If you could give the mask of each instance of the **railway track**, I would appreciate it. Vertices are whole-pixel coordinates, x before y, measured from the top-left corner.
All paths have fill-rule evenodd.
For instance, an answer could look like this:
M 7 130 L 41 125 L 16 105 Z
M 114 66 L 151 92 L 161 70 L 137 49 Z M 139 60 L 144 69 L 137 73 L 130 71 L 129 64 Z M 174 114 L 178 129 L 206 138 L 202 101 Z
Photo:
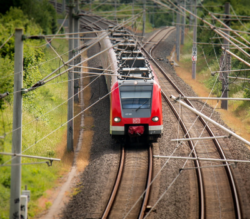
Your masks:
M 153 165 L 153 157 L 152 146 L 145 146 L 144 149 L 135 150 L 130 148 L 125 149 L 123 146 L 121 152 L 120 164 L 117 175 L 115 183 L 108 202 L 101 219 L 112 218 L 122 218 L 132 207 L 137 200 L 140 199 L 141 194 L 143 194 L 143 197 L 141 197 L 141 201 L 135 206 L 128 216 L 128 218 L 135 218 L 142 219 L 144 216 L 147 209 L 147 204 L 149 199 L 150 189 L 150 185 L 152 177 Z M 107 29 L 109 24 L 115 25 L 113 24 L 115 23 L 102 21 L 103 18 L 91 16 L 88 20 L 93 23 L 100 28 Z M 101 22 L 104 24 L 102 25 L 97 22 Z M 95 18 L 95 21 L 92 19 Z
M 199 213 L 199 218 L 204 218 L 208 217 L 217 218 L 241 218 L 241 212 L 239 200 L 236 187 L 232 173 L 232 172 L 228 163 L 224 163 L 225 167 L 214 168 L 212 162 L 203 162 L 195 161 L 196 173 L 197 173 L 200 208 Z M 176 117 L 180 122 L 186 138 L 197 137 L 202 133 L 202 137 L 213 137 L 215 136 L 211 129 L 201 117 L 197 120 L 194 114 L 185 109 L 182 109 L 182 115 L 179 114 L 177 107 L 169 98 L 170 95 L 180 96 L 179 95 L 185 96 L 174 82 L 170 75 L 166 73 L 155 59 L 155 52 L 160 44 L 174 29 L 172 28 L 164 28 L 155 33 L 150 39 L 143 50 L 147 54 L 154 69 L 158 69 L 157 72 L 158 76 L 163 92 L 163 96 L 170 106 Z M 192 140 L 188 142 L 192 156 L 197 157 L 201 155 L 214 158 L 220 158 L 225 159 L 225 155 L 219 141 L 215 139 L 215 140 L 193 142 Z M 106 29 L 110 23 L 102 20 L 104 19 L 94 16 L 90 16 L 80 19 L 86 26 L 90 26 L 91 29 Z M 107 208 L 104 213 L 103 218 L 107 218 L 109 214 L 114 214 Z M 118 198 L 112 198 L 112 195 L 109 203 L 113 203 Z M 190 106 L 194 106 L 189 100 L 186 101 Z M 116 196 L 119 192 L 111 192 Z M 110 209 L 114 209 L 117 208 L 111 205 Z M 210 166 L 210 168 L 201 168 L 205 166 Z M 145 205 L 140 209 L 145 209 Z M 58 3 L 58 12 L 60 7 Z M 122 171 L 123 173 L 124 163 L 123 165 Z M 140 213 L 142 216 L 144 213 Z M 227 209 L 226 211 L 222 209 Z
M 236 185 L 229 164 L 225 162 L 223 167 L 215 168 L 211 162 L 204 162 L 200 163 L 196 160 L 195 164 L 199 188 L 198 187 L 199 195 L 199 202 L 200 207 L 199 218 L 241 218 L 241 210 Z M 156 34 L 151 37 L 147 45 L 146 49 L 142 48 L 142 49 L 150 59 L 151 64 L 155 70 L 157 69 L 156 73 L 160 82 L 162 89 L 162 94 L 165 100 L 166 100 L 173 111 L 176 117 L 179 121 L 187 138 L 194 137 L 214 137 L 215 135 L 211 129 L 202 118 L 197 119 L 196 115 L 187 110 L 182 108 L 182 115 L 178 111 L 178 106 L 171 101 L 169 97 L 171 95 L 179 96 L 180 95 L 185 96 L 174 82 L 170 74 L 168 74 L 162 69 L 160 65 L 155 59 L 155 52 L 160 44 L 174 29 L 168 28 L 157 32 Z M 216 140 L 202 141 L 188 141 L 190 149 L 192 152 L 192 156 L 197 157 L 197 156 L 226 159 L 225 155 L 219 141 L 215 139 Z M 189 100 L 186 101 L 190 106 L 194 106 Z M 209 166 L 211 168 L 201 168 Z
M 107 205 L 101 219 L 112 218 L 123 218 L 126 214 L 132 207 L 137 200 L 140 199 L 141 194 L 143 194 L 143 198 L 137 204 L 133 209 L 128 216 L 128 218 L 136 218 L 141 219 L 144 217 L 148 201 L 150 190 L 150 184 L 152 176 L 153 162 L 153 158 L 152 147 L 147 145 L 143 148 L 136 148 L 138 149 L 130 148 L 122 149 L 119 168 L 116 180 Z

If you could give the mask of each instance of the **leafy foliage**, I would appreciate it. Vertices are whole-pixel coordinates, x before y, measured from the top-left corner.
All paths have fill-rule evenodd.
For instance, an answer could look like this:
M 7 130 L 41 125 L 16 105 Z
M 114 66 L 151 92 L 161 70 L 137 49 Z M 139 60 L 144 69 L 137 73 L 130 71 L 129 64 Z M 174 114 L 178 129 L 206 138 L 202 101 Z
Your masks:
M 9 0 L 7 1 L 0 1 L 0 13 L 4 14 L 8 13 L 9 9 L 12 7 L 20 8 L 28 18 L 29 20 L 33 20 L 43 29 L 41 30 L 44 34 L 53 33 L 57 26 L 56 21 L 56 12 L 52 5 L 46 0 Z M 17 22 L 21 21 L 21 18 L 18 19 L 18 15 L 12 14 L 13 16 L 13 20 L 16 20 Z M 16 27 L 18 26 L 13 26 Z
M 5 15 L 0 18 L 0 24 L 1 28 L 0 37 L 0 44 L 2 45 L 10 35 L 14 33 L 16 27 L 24 29 L 24 34 L 28 34 L 32 35 L 39 34 L 42 30 L 34 21 L 30 21 L 27 16 L 23 13 L 21 9 L 13 8 L 11 7 L 9 11 Z M 23 71 L 24 79 L 24 87 L 30 86 L 40 78 L 41 76 L 37 68 L 29 68 L 40 63 L 44 58 L 44 54 L 41 48 L 34 48 L 41 43 L 36 41 L 27 40 L 24 44 L 24 58 L 23 65 L 24 73 Z M 13 71 L 14 67 L 14 37 L 12 37 L 2 48 L 0 51 L 0 62 L 1 66 L 0 73 L 0 93 L 8 92 L 13 93 L 14 75 Z M 12 100 L 11 94 L 8 98 L 4 98 L 9 104 Z M 1 100 L 0 101 L 0 109 L 4 107 L 4 100 Z
M 62 103 L 67 99 L 67 84 L 59 81 L 67 81 L 65 74 L 57 80 L 58 84 L 55 86 L 49 84 L 34 91 L 23 95 L 23 116 L 22 149 L 27 149 L 30 145 L 34 145 L 27 153 L 35 155 L 46 156 L 57 156 L 55 146 L 61 142 L 62 137 L 65 132 L 63 127 L 51 136 L 40 142 L 37 141 L 50 133 L 61 125 L 67 119 L 66 112 L 66 104 Z M 10 92 L 10 95 L 0 100 L 0 136 L 6 137 L 0 140 L 0 151 L 10 152 L 12 144 L 12 119 L 14 75 L 14 64 L 15 38 L 14 36 L 0 49 L 0 93 Z M 56 56 L 50 48 L 46 47 L 40 47 L 46 42 L 43 40 L 31 40 L 27 39 L 23 41 L 23 87 L 28 88 L 59 66 L 61 63 L 56 60 L 45 62 Z M 22 168 L 22 190 L 25 184 L 32 192 L 31 202 L 29 204 L 29 217 L 34 216 L 34 209 L 36 206 L 37 200 L 47 189 L 52 187 L 55 180 L 58 176 L 59 169 L 62 167 L 61 164 L 53 164 L 53 168 L 44 168 L 38 165 L 28 165 Z M 22 10 L 22 8 L 10 7 L 8 12 L 7 10 L 4 15 L 0 15 L 0 46 L 4 44 L 8 38 L 12 35 L 17 27 L 22 28 L 25 35 L 36 35 L 47 32 L 52 32 L 51 27 L 44 24 L 47 29 L 43 30 L 41 23 L 42 21 L 38 21 Z M 10 167 L 1 167 L 0 172 L 0 218 L 8 218 L 10 189 Z M 60 54 L 64 53 L 68 50 L 67 41 L 56 39 L 51 44 Z M 41 4 L 50 7 L 46 1 L 39 1 L 40 9 L 40 16 L 47 16 L 52 13 L 54 9 L 49 12 L 49 10 L 42 8 Z M 0 155 L 0 164 L 4 163 L 10 159 L 10 157 Z M 21 162 L 32 162 L 32 159 L 27 159 L 23 158 Z M 57 29 L 55 24 L 51 24 L 54 28 L 53 32 Z M 57 110 L 51 110 L 60 104 Z M 34 158 L 33 162 L 38 162 Z M 50 22 L 50 18 L 46 21 Z M 63 56 L 64 60 L 67 57 Z
M 242 0 L 210 0 L 206 0 L 202 3 L 204 7 L 199 10 L 199 16 L 207 20 L 211 19 L 206 8 L 211 12 L 220 14 L 224 14 L 224 3 L 229 2 L 232 7 L 230 7 L 230 13 L 233 15 L 237 14 L 240 15 L 244 15 L 249 16 L 250 12 L 250 5 L 245 3 L 248 1 Z M 201 21 L 199 21 L 197 30 L 198 42 L 202 42 L 209 43 L 209 46 L 204 46 L 203 49 L 209 60 L 210 59 L 214 59 L 216 53 L 218 59 L 223 58 L 223 53 L 221 47 L 222 42 L 223 44 L 223 39 L 218 36 L 214 31 L 209 28 L 204 27 L 207 26 Z M 244 90 L 244 97 L 250 97 L 250 83 L 242 83 L 240 82 L 235 85 L 235 79 L 229 80 L 230 86 L 230 96 L 240 91 L 240 90 Z M 250 28 L 250 23 L 246 20 L 239 21 L 235 15 L 230 22 L 230 26 L 232 29 L 246 31 Z M 234 58 L 231 58 L 231 69 L 244 69 L 249 68 L 245 64 Z M 250 78 L 249 74 L 243 71 L 239 72 L 232 72 L 229 76 Z M 241 52 L 237 49 L 230 49 L 233 53 L 245 60 L 248 61 L 247 57 Z M 210 23 L 218 27 L 221 27 L 221 25 L 218 21 L 210 20 Z M 250 40 L 250 36 L 245 34 L 240 33 L 244 38 L 249 41 Z M 237 36 L 236 39 L 244 43 L 246 43 Z M 212 5 L 220 5 L 220 7 L 208 7 Z M 223 16 L 219 18 L 223 21 Z M 231 34 L 232 36 L 236 36 L 232 33 Z M 199 54 L 201 51 L 199 48 Z

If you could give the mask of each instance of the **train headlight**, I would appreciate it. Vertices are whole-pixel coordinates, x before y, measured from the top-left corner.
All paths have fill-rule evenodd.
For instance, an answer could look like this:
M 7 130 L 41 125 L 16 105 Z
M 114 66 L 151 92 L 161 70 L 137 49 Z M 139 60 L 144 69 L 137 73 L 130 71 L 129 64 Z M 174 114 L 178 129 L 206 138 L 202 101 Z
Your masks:
M 117 117 L 116 118 L 115 116 L 114 121 L 117 123 L 121 121 L 121 118 Z
M 159 117 L 154 117 L 153 116 L 152 121 L 157 122 L 159 121 Z

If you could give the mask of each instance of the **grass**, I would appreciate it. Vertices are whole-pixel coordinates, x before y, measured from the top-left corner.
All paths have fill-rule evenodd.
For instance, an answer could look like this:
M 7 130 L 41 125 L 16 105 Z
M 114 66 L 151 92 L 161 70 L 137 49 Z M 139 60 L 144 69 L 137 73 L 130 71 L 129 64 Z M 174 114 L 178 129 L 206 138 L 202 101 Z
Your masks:
M 67 121 L 67 103 L 65 103 L 56 109 L 48 113 L 47 112 L 67 100 L 67 83 L 59 83 L 63 81 L 67 81 L 67 76 L 66 74 L 54 80 L 32 92 L 37 92 L 38 96 L 34 106 L 28 108 L 32 110 L 30 110 L 26 107 L 28 103 L 24 97 L 23 104 L 23 118 L 22 141 L 22 150 L 26 150 L 24 154 L 51 157 L 61 157 L 63 153 L 60 150 L 58 153 L 58 147 L 67 144 L 62 140 L 65 135 L 66 126 L 63 126 L 43 140 L 40 141 L 43 137 L 47 135 Z M 32 218 L 39 210 L 37 203 L 38 198 L 45 194 L 45 190 L 52 188 L 66 166 L 63 162 L 53 162 L 53 166 L 49 168 L 46 164 L 22 165 L 22 181 L 21 190 L 23 190 L 26 184 L 31 193 L 31 201 L 29 204 L 29 217 Z M 0 218 L 2 219 L 9 218 L 10 178 L 10 167 L 0 167 Z M 1 112 L 0 128 L 1 127 L 0 133 L 8 133 L 4 139 L 0 139 L 0 151 L 11 152 L 12 142 L 12 117 L 13 105 L 9 105 L 6 109 Z M 56 69 L 62 62 L 59 63 L 58 58 L 43 65 L 39 69 L 43 76 L 44 76 Z M 56 39 L 51 43 L 60 55 L 68 50 L 67 40 L 63 40 Z M 45 48 L 44 51 L 48 60 L 57 56 L 50 48 Z M 22 158 L 22 163 L 41 162 L 41 160 Z M 7 156 L 0 156 L 1 164 L 7 161 L 11 158 Z M 63 56 L 64 61 L 68 59 L 67 54 Z M 46 209 L 52 204 L 46 203 Z

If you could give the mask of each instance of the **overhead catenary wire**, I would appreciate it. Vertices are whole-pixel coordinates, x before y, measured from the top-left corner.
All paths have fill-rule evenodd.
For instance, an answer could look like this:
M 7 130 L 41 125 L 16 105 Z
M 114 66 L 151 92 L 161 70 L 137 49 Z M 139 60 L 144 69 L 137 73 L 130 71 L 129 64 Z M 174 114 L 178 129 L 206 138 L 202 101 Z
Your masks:
M 137 76 L 133 76 L 125 75 L 127 76 L 122 76 L 119 74 L 109 74 L 105 73 L 105 75 L 114 76 L 119 76 L 129 78 L 142 79 L 146 80 L 150 80 L 152 78 L 141 77 Z M 72 71 L 73 73 L 84 74 L 91 74 L 98 75 L 101 73 L 89 72 L 84 72 Z
M 51 166 L 48 161 L 41 161 L 43 162 L 38 162 L 26 163 L 14 164 L 4 165 L 0 165 L 0 167 L 7 167 L 10 166 L 8 167 L 20 165 L 22 166 L 24 165 L 28 165 L 43 164 L 45 163 L 49 166 Z
M 10 92 L 6 92 L 2 94 L 0 94 L 0 99 L 2 99 L 10 94 L 8 93 Z
M 217 30 L 217 28 L 213 25 L 208 22 L 204 19 L 203 19 L 198 16 L 194 14 L 188 10 L 181 6 L 179 7 L 181 8 L 193 16 L 194 16 L 198 19 L 202 21 L 210 27 L 211 29 L 212 30 L 222 37 L 230 43 L 236 47 L 238 47 L 239 51 L 240 51 L 247 56 L 250 57 L 250 54 L 248 53 L 244 50 L 237 46 L 239 45 L 236 44 L 225 36 L 229 36 L 229 35 L 225 33 L 220 31 L 221 30 Z
M 65 73 L 79 65 L 83 64 L 83 63 L 88 61 L 103 53 L 112 48 L 118 45 L 123 42 L 125 41 L 121 41 L 116 44 L 111 46 L 112 47 L 107 48 L 96 54 L 92 56 L 91 57 L 84 60 L 79 63 L 77 63 L 74 67 L 70 67 L 70 68 L 51 78 L 43 81 L 43 83 L 46 83 L 52 80 Z M 31 88 L 29 89 L 32 90 L 33 90 L 34 87 L 33 87 Z
M 247 29 L 248 29 L 242 22 L 238 17 L 233 8 L 231 4 L 230 3 L 230 7 L 233 12 L 236 16 L 238 20 L 241 24 L 243 26 Z
M 246 71 L 250 71 L 250 69 L 232 69 L 234 70 L 230 70 L 218 71 L 212 71 L 211 74 L 217 73 L 228 72 L 233 72 Z
M 54 37 L 54 39 L 60 39 L 64 40 L 75 39 L 83 40 L 88 39 L 97 39 L 97 37 L 69 37 L 71 38 L 67 37 Z M 44 38 L 47 39 L 47 37 Z
M 51 73 L 42 79 L 30 88 L 29 87 L 29 91 L 35 89 L 37 87 L 41 86 L 42 84 L 47 82 L 68 71 L 72 69 L 74 67 L 72 67 L 68 69 L 62 73 L 58 74 L 58 75 L 53 77 L 53 78 L 46 81 L 44 81 L 60 69 L 66 65 L 62 65 Z M 95 41 L 95 42 L 85 49 L 81 51 L 82 52 L 73 57 L 64 64 L 67 64 L 71 62 L 71 61 L 75 59 L 79 56 L 85 51 L 88 49 L 89 49 L 103 39 L 110 34 L 107 33 L 102 35 Z M 121 24 L 120 24 L 113 28 L 113 30 L 122 26 L 134 19 L 135 19 L 140 15 L 137 15 L 133 17 L 135 18 L 129 19 Z M 81 64 L 87 60 L 85 60 L 75 66 L 77 66 Z M 121 43 L 120 41 L 118 44 Z M 96 56 L 95 54 L 94 57 Z
M 100 100 L 96 102 L 89 107 L 84 110 L 85 111 L 86 110 L 95 104 L 108 95 L 108 94 L 112 92 L 113 91 L 110 92 L 104 96 L 103 97 L 103 98 L 99 99 Z M 24 150 L 22 153 L 29 149 L 31 147 L 39 142 L 39 139 L 36 143 L 35 141 L 35 144 L 32 145 Z M 83 111 L 71 119 L 66 122 L 67 123 L 62 124 L 62 125 L 66 124 L 73 119 L 82 113 Z M 56 131 L 57 130 L 61 127 L 60 125 L 60 127 L 53 131 L 48 135 L 45 136 L 45 138 Z M 6 162 L 4 163 L 6 163 L 10 161 L 10 160 Z M 104 74 L 100 74 L 100 76 L 102 75 Z M 93 82 L 94 81 L 90 82 L 93 83 Z M 115 89 L 117 89 L 116 87 Z M 44 139 L 43 137 L 42 139 Z
M 172 186 L 179 177 L 181 175 L 181 171 L 179 171 L 179 172 L 169 185 L 165 191 L 164 191 L 160 197 L 151 208 L 144 218 L 147 218 L 152 211 L 158 204 L 160 200 L 164 197 L 167 192 Z M 186 165 L 188 161 L 188 160 L 187 158 L 181 169 L 185 169 L 184 168 Z M 173 153 L 167 158 L 169 159 L 165 162 L 168 162 L 171 157 L 172 157 Z M 190 157 L 194 149 L 192 150 L 190 151 L 192 152 L 190 152 L 188 157 Z M 212 115 L 214 111 L 214 109 L 210 116 L 210 119 Z M 206 126 L 207 124 L 209 122 L 206 122 Z M 197 142 L 196 143 L 197 145 Z
M 40 63 L 41 64 L 34 65 L 30 67 L 25 69 L 26 70 L 29 70 L 42 65 L 47 63 L 48 62 L 52 61 L 60 57 L 56 56 L 54 58 L 50 59 Z M 79 46 L 79 47 L 68 51 L 60 55 L 59 53 L 59 56 L 62 56 L 70 52 L 75 50 L 75 49 L 79 50 L 78 49 L 82 48 L 82 46 Z M 22 72 L 18 72 L 14 73 L 13 71 L 13 74 L 5 75 L 7 76 L 3 76 L 0 78 L 5 78 L 13 76 L 13 75 L 21 73 Z M 22 71 L 23 73 L 24 71 L 24 70 Z M 64 67 L 66 66 L 61 66 Z
M 100 33 L 106 32 L 103 30 L 99 30 L 101 31 L 88 31 L 80 32 L 68 33 L 58 34 L 50 35 L 52 34 L 48 35 L 34 35 L 27 37 L 29 38 L 38 37 L 49 38 L 53 37 L 66 36 L 72 35 L 85 34 Z
M 79 112 L 79 113 L 69 120 L 68 120 L 55 129 L 45 136 L 37 141 L 37 142 L 30 145 L 24 150 L 21 152 L 23 153 L 30 149 L 32 147 L 40 142 L 57 131 L 58 130 L 69 122 L 71 121 L 89 109 L 95 105 L 106 97 L 121 86 L 122 86 L 122 84 L 112 90 L 106 94 L 90 105 L 83 110 Z M 9 162 L 13 159 L 15 158 L 13 158 L 6 161 L 6 162 L 1 165 L 4 165 Z
M 238 79 L 239 80 L 243 80 L 250 81 L 250 78 L 246 78 L 238 77 L 228 76 L 228 78 Z
M 240 44 L 245 48 L 250 48 L 250 47 L 249 47 L 245 44 L 235 38 L 224 32 L 220 30 L 219 30 L 223 35 L 233 40 L 239 44 Z M 238 48 L 242 48 L 237 45 L 238 44 L 233 44 Z
M 56 33 L 57 35 L 63 26 L 65 22 L 68 15 L 67 13 L 61 25 Z M 53 37 L 50 41 L 51 42 L 46 42 L 45 44 L 38 46 L 34 46 L 35 48 L 39 48 L 45 46 L 53 41 Z M 29 46 L 31 46 L 30 44 Z
M 176 178 L 175 178 L 167 189 L 162 195 L 158 201 L 156 203 L 150 210 L 146 216 L 143 218 L 146 218 L 158 203 L 162 198 L 165 194 L 167 190 L 171 187 L 176 180 L 180 174 L 181 173 L 179 173 Z M 127 213 L 124 218 L 125 219 L 136 205 L 137 205 L 138 201 L 142 198 L 146 190 L 143 193 L 138 199 L 135 203 Z M 151 187 L 151 185 L 154 181 L 158 175 L 162 170 L 165 166 L 169 160 L 170 159 L 168 159 L 156 175 L 155 177 L 150 184 Z M 217 80 L 218 80 L 218 76 L 209 95 L 210 96 Z M 196 119 L 192 125 L 191 124 L 190 130 L 191 128 L 194 124 L 195 122 L 198 118 L 197 116 Z M 208 122 L 205 122 L 206 125 L 205 126 L 203 130 L 204 130 L 207 125 Z M 210 116 L 211 117 L 213 115 L 214 111 L 214 109 Z M 205 102 L 202 108 L 202 109 L 204 108 L 206 103 Z M 192 150 L 189 155 L 189 156 L 191 155 L 193 150 Z M 175 151 L 175 149 L 171 155 L 172 156 Z M 222 60 L 225 60 L 225 56 L 224 54 L 224 59 Z M 185 166 L 186 162 L 184 165 Z M 218 106 L 218 103 L 217 104 Z
M 74 98 L 74 96 L 79 94 L 81 92 L 87 87 L 93 83 L 96 79 L 103 75 L 106 75 L 104 74 L 100 74 L 99 72 L 99 77 L 94 76 L 97 78 L 92 81 L 81 90 L 79 91 L 70 98 L 65 101 L 57 106 L 51 110 L 44 114 L 45 115 L 59 107 L 65 103 L 68 102 L 69 99 Z M 106 71 L 111 71 L 108 69 L 104 69 L 94 68 L 94 69 Z M 18 128 L 7 133 L 6 134 L 6 135 L 11 133 L 21 128 L 20 126 L 19 128 Z M 32 121 L 27 124 L 29 124 L 37 120 L 36 119 L 32 120 Z M 89 67 L 81 66 L 79 67 L 83 68 L 87 68 Z M 53 83 L 49 83 L 47 85 L 51 84 Z M 110 67 L 109 65 L 108 68 Z M 60 82 L 55 82 L 58 83 Z M 17 91 L 20 92 L 22 91 Z M 73 67 L 75 67 L 74 65 Z M 89 77 L 91 77 L 90 75 Z M 66 82 L 68 82 L 67 80 Z M 26 123 L 25 125 L 27 125 Z
M 43 116 L 44 116 L 56 109 L 66 103 L 67 103 L 70 98 L 74 98 L 75 95 L 77 95 L 85 89 L 94 82 L 94 80 L 92 81 L 81 90 L 80 90 L 73 96 L 64 101 L 63 102 L 52 109 L 44 113 Z M 22 127 L 20 127 L 16 129 L 6 133 L 6 135 L 10 134 L 10 133 L 14 132 L 19 129 Z M 37 120 L 35 119 L 31 121 L 30 122 L 25 124 L 26 125 L 21 126 L 23 127 Z M 50 83 L 46 84 L 49 85 L 50 85 Z M 43 117 L 41 116 L 42 117 L 37 117 L 39 118 Z M 56 82 L 59 83 L 61 82 Z M 96 75 L 95 77 L 97 77 Z M 67 80 L 66 82 L 68 82 Z
M 250 45 L 250 42 L 243 37 L 239 34 L 236 32 L 231 29 L 233 28 L 231 28 L 223 22 L 217 18 L 211 13 L 209 13 L 209 15 L 221 24 L 227 29 L 225 30 L 230 30 L 232 32 L 237 36 L 241 38 L 239 39 L 241 39 Z M 244 45 L 246 44 L 241 44 Z M 228 36 L 230 36 L 229 34 Z
M 226 16 L 227 17 L 245 17 L 250 18 L 250 16 L 244 15 L 237 15 L 229 14 L 225 14 L 213 12 L 213 14 Z
M 161 2 L 155 0 L 151 0 L 154 2 L 169 9 L 170 10 L 171 10 L 181 15 L 182 16 L 184 16 L 184 13 L 180 10 L 179 9 L 177 6 L 178 11 L 172 8 L 165 4 L 164 4 Z
M 66 64 L 70 63 L 72 61 L 82 54 L 82 53 L 91 48 L 100 41 L 105 38 L 108 34 L 105 34 L 101 35 L 99 39 L 93 42 L 90 46 L 83 50 L 78 54 L 67 61 L 64 63 Z M 42 82 L 48 78 L 60 69 L 66 65 L 62 65 L 56 69 L 51 73 L 39 81 L 40 82 Z M 36 82 L 36 84 L 31 87 L 35 87 L 37 84 Z M 67 72 L 69 70 L 68 68 Z
M 83 91 L 89 86 L 97 79 L 101 76 L 103 75 L 107 75 L 104 73 L 99 73 L 99 77 L 95 76 L 97 75 L 91 76 L 87 76 L 90 77 L 97 77 L 88 84 L 71 97 L 66 100 L 52 109 L 42 115 L 44 116 L 52 111 L 56 109 L 67 102 L 68 102 L 69 99 L 74 98 L 74 96 L 79 94 L 79 93 Z M 18 128 L 7 133 L 5 134 L 7 135 L 21 128 L 20 126 L 19 128 Z M 37 120 L 35 119 L 29 122 L 30 123 L 25 124 L 25 126 Z M 48 83 L 47 85 L 60 83 L 62 82 L 57 82 L 55 83 Z M 106 69 L 101 69 L 104 71 L 106 71 Z M 63 82 L 69 82 L 67 81 L 69 80 L 65 81 Z M 87 77 L 82 77 L 85 78 Z M 73 79 L 76 80 L 78 79 Z M 39 116 L 38 118 L 40 118 Z
M 239 33 L 241 33 L 250 35 L 250 32 L 247 31 L 243 31 L 234 29 L 230 29 L 219 27 L 217 27 L 217 29 L 229 31 L 231 32 L 232 31 Z
M 250 67 L 250 63 L 244 60 L 235 54 L 230 51 L 231 50 L 226 49 L 223 47 L 221 48 L 231 55 L 236 58 L 240 61 L 244 63 L 245 64 Z
M 12 33 L 8 38 L 0 47 L 0 49 L 13 37 L 14 33 Z
M 38 83 L 39 83 L 39 86 L 44 85 L 46 83 L 59 76 L 66 72 L 75 67 L 76 66 L 74 66 L 55 76 L 51 79 L 46 80 L 48 81 L 42 82 L 41 83 L 41 79 Z M 76 56 L 72 58 L 72 60 L 76 58 L 77 56 L 81 55 L 81 53 L 93 46 L 93 44 L 87 48 L 79 54 Z M 23 92 L 21 91 L 22 90 L 10 93 L 11 94 L 13 94 L 19 92 Z M 77 64 L 79 65 L 84 62 L 89 60 L 90 59 L 86 60 L 85 60 L 80 63 Z M 62 67 L 64 67 L 64 65 L 62 65 L 62 66 L 55 70 L 54 72 L 58 70 Z M 30 91 L 34 89 L 34 87 L 32 87 L 27 90 Z M 117 28 L 119 27 L 123 24 L 119 24 L 121 25 L 117 25 L 119 26 L 114 28 Z M 69 60 L 64 64 L 66 64 L 71 60 Z M 97 41 L 99 42 L 102 38 Z M 124 42 L 122 41 L 117 44 Z M 132 19 L 128 19 L 129 21 Z M 44 77 L 46 78 L 49 76 Z M 51 75 L 53 73 L 52 71 Z M 136 15 L 135 18 L 137 17 Z M 125 21 L 124 23 L 126 23 Z M 97 43 L 96 41 L 95 43 Z M 94 58 L 93 56 L 92 58 Z M 105 36 L 106 38 L 106 35 Z

